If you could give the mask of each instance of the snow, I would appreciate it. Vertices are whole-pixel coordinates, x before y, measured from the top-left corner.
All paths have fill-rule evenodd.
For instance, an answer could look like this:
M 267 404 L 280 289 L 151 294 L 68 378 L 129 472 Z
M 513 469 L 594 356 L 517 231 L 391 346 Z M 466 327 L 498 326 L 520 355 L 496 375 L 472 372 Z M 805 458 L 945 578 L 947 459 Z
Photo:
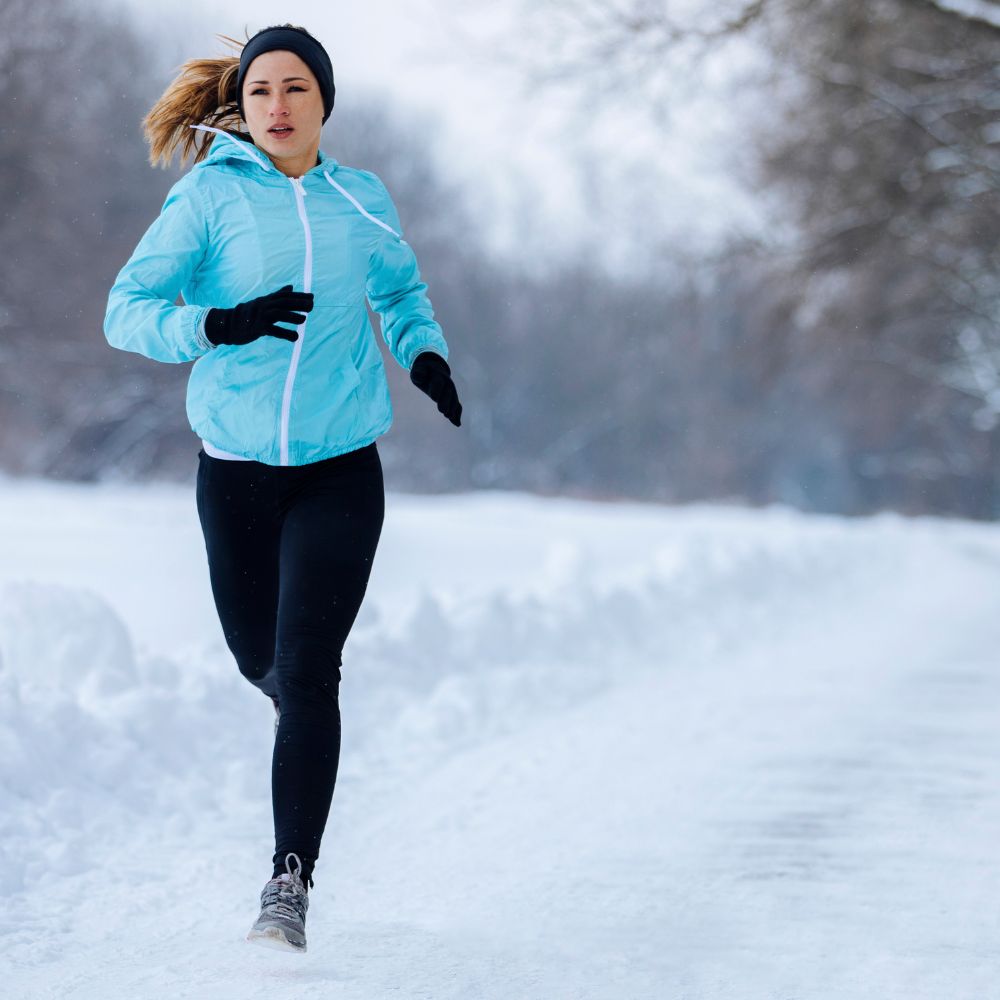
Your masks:
M 959 14 L 970 19 L 979 20 L 996 27 L 1000 27 L 1000 5 L 994 0 L 932 0 L 936 5 L 944 10 Z
M 368 598 L 344 654 L 342 765 L 308 916 L 309 954 L 300 957 L 254 948 L 242 941 L 270 868 L 270 703 L 238 675 L 214 618 L 192 490 L 172 487 L 76 486 L 0 481 L 0 893 L 4 897 L 5 995 L 26 999 L 383 997 L 836 1000 L 991 996 L 1000 968 L 998 890 L 1000 634 L 1000 533 L 997 526 L 889 515 L 854 520 L 803 515 L 786 509 L 594 503 L 495 493 L 440 498 L 391 495 Z

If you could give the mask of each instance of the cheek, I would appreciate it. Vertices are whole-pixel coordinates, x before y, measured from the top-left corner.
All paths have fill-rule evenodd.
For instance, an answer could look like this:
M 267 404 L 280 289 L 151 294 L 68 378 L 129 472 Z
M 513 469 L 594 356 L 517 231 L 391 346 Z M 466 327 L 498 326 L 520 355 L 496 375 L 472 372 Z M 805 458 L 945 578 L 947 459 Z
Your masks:
M 253 124 L 259 121 L 261 118 L 258 101 L 244 97 L 243 104 L 244 117 L 248 124 Z
M 311 100 L 308 107 L 309 113 L 316 118 L 318 122 L 322 120 L 324 109 L 322 99 L 321 97 Z

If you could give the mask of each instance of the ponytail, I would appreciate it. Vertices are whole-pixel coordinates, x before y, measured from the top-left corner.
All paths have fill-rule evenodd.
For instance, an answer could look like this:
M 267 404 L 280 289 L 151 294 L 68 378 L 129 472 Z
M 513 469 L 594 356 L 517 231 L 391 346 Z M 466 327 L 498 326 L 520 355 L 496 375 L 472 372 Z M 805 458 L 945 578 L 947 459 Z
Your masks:
M 177 75 L 142 121 L 143 130 L 150 147 L 150 161 L 153 166 L 168 167 L 175 154 L 179 152 L 181 165 L 193 152 L 195 164 L 206 156 L 213 136 L 188 127 L 195 124 L 204 124 L 241 131 L 242 120 L 238 111 L 236 86 L 240 62 L 237 56 L 190 60 L 182 64 Z M 244 43 L 222 35 L 217 36 L 238 50 L 242 50 Z

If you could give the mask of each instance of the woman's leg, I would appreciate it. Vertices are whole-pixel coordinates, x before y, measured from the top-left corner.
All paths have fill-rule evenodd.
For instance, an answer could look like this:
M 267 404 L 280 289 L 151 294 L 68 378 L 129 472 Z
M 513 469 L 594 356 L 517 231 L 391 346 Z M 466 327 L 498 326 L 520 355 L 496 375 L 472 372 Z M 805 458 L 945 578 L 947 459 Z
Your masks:
M 276 649 L 276 673 L 281 712 L 272 765 L 272 793 L 275 828 L 274 875 L 285 871 L 285 854 L 295 852 L 303 862 L 303 881 L 311 877 L 333 796 L 340 753 L 339 685 L 342 650 L 364 597 L 382 527 L 384 512 L 384 488 L 380 460 L 373 444 L 365 448 L 308 466 L 282 469 L 281 502 L 283 517 L 280 546 L 280 586 Z
M 273 470 L 256 462 L 239 462 L 212 458 L 200 452 L 196 494 L 198 512 L 204 536 L 213 594 L 224 637 L 244 677 L 271 697 L 277 697 L 274 663 L 278 597 L 278 576 L 280 529 Z

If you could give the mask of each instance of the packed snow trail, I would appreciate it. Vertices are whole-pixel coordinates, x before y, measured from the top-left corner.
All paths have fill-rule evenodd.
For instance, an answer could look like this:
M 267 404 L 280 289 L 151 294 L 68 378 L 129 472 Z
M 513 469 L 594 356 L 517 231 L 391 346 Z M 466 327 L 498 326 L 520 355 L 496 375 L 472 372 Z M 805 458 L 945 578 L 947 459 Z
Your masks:
M 15 550 L 0 563 L 0 883 L 7 991 L 24 999 L 371 997 L 811 1000 L 993 996 L 1000 967 L 1000 820 L 997 650 L 1000 646 L 1000 532 L 992 526 L 884 517 L 856 521 L 727 508 L 589 504 L 488 495 L 432 500 L 392 496 L 366 608 L 345 652 L 343 763 L 307 923 L 307 956 L 256 951 L 242 941 L 270 866 L 270 704 L 242 680 L 197 603 L 209 599 L 190 496 L 170 489 L 81 489 L 5 483 L 0 508 Z M 87 585 L 87 567 L 103 544 L 112 548 Z M 427 562 L 428 546 L 445 541 L 449 555 Z

